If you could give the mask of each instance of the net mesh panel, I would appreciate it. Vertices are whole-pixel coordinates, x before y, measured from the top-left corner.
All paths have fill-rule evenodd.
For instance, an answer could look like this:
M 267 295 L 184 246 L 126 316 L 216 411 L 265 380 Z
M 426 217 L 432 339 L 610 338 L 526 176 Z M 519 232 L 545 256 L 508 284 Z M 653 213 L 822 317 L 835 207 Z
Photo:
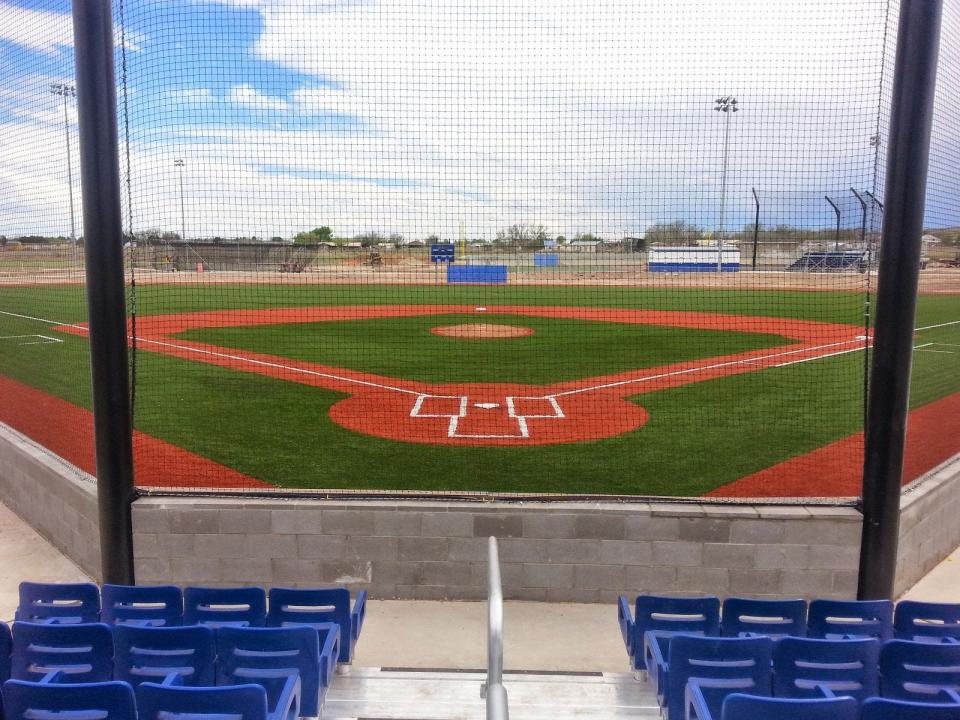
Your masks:
M 86 322 L 86 307 L 83 280 L 83 250 L 77 242 L 82 236 L 79 158 L 72 46 L 73 39 L 69 0 L 26 3 L 0 3 L 0 422 L 24 433 L 86 470 L 94 471 L 88 344 L 84 336 L 63 331 L 63 325 Z
M 641 4 L 617 0 L 587 6 L 550 2 L 156 2 L 116 1 L 117 67 L 131 318 L 136 320 L 134 366 L 137 482 L 145 488 L 315 489 L 832 498 L 859 494 L 870 313 L 879 243 L 886 132 L 898 6 L 885 0 Z M 68 2 L 3 3 L 2 103 L 3 177 L 0 230 L 7 238 L 70 236 L 62 100 L 47 89 L 72 77 Z M 76 245 L 9 241 L 0 256 L 0 310 L 40 320 L 0 315 L 0 335 L 46 333 L 64 342 L 33 347 L 0 343 L 2 377 L 77 406 L 89 407 L 84 331 L 51 328 L 85 318 Z M 917 327 L 960 320 L 960 269 L 949 267 L 957 236 L 957 40 L 960 0 L 947 0 L 927 224 L 942 243 L 930 243 Z M 960 391 L 956 352 L 932 344 L 916 354 L 913 409 L 929 416 Z M 912 478 L 958 450 L 957 434 L 933 433 L 908 469 Z M 11 406 L 0 420 L 31 434 L 28 409 Z M 957 324 L 919 333 L 922 343 L 949 343 Z M 49 434 L 77 436 L 72 425 L 46 419 Z

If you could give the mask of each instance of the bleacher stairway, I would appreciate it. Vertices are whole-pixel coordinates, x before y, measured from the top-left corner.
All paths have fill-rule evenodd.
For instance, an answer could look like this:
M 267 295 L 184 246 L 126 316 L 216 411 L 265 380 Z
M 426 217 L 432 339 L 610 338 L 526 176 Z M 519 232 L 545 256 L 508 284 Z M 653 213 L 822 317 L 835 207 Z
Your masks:
M 479 693 L 486 676 L 486 671 L 464 672 L 409 670 L 398 668 L 352 668 L 348 674 L 336 676 L 327 695 L 323 713 L 324 720 L 481 720 L 486 717 L 485 702 Z M 510 720 L 626 719 L 641 720 L 660 718 L 660 712 L 651 684 L 637 681 L 630 673 L 505 673 L 503 683 L 509 695 Z

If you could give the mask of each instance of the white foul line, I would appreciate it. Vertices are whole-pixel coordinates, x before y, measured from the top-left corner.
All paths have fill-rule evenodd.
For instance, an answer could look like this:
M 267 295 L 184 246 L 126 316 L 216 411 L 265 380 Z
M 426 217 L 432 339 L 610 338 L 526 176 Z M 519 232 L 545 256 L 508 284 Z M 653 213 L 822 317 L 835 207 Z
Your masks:
M 949 326 L 960 324 L 960 320 L 955 320 L 957 321 L 953 321 L 917 328 L 915 328 L 915 332 L 918 332 L 926 330 Z

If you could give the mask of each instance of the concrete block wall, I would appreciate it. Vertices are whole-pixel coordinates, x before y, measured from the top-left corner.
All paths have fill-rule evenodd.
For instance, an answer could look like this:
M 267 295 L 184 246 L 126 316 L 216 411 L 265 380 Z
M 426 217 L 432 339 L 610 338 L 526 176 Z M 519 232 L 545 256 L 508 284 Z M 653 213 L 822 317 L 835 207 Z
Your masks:
M 956 456 L 907 488 L 901 498 L 901 509 L 896 589 L 897 595 L 906 591 L 960 545 L 960 456 Z
M 100 550 L 95 480 L 88 474 L 61 459 L 20 433 L 0 422 L 0 501 L 12 509 L 82 569 L 96 579 L 100 577 Z
M 375 598 L 483 599 L 486 591 L 486 537 L 499 537 L 505 596 L 510 599 L 607 603 L 623 592 L 748 594 L 763 597 L 798 596 L 851 597 L 855 589 L 861 518 L 854 509 L 831 507 L 779 507 L 662 503 L 481 503 L 413 501 L 347 501 L 152 497 L 139 499 L 134 507 L 135 549 L 140 582 L 282 585 L 301 586 L 336 584 L 368 589 Z

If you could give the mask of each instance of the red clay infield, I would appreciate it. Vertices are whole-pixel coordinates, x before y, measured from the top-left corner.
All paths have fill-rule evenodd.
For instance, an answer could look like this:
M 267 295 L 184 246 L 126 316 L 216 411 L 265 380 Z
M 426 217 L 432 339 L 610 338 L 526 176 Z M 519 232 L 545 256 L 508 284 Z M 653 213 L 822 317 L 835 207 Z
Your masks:
M 372 318 L 474 313 L 473 305 L 385 306 L 380 305 L 224 311 L 138 318 L 138 342 L 142 348 L 181 358 L 342 392 L 350 396 L 332 406 L 330 416 L 336 422 L 357 432 L 400 441 L 440 445 L 521 446 L 571 443 L 601 439 L 636 430 L 648 420 L 647 411 L 627 397 L 860 349 L 865 341 L 855 326 L 792 319 L 700 313 L 592 308 L 516 306 L 487 306 L 484 320 L 498 314 L 566 318 L 623 323 L 776 334 L 788 339 L 778 347 L 542 386 L 477 383 L 433 385 L 262 354 L 234 350 L 172 337 L 178 333 L 195 328 L 325 322 Z M 862 439 L 853 436 L 717 489 L 710 495 L 732 497 L 791 496 L 857 496 Z M 90 413 L 20 384 L 0 386 L 4 396 L 18 400 L 0 410 L 0 418 L 88 471 L 93 471 Z M 142 486 L 203 487 L 208 477 L 216 487 L 269 487 L 261 482 L 138 432 L 138 481 Z M 960 450 L 960 427 L 941 433 L 945 413 L 960 425 L 960 393 L 913 413 L 906 477 L 912 479 Z M 42 419 L 52 413 L 71 413 L 71 420 L 85 431 L 67 439 L 47 429 Z M 63 326 L 55 329 L 83 335 L 85 328 Z

